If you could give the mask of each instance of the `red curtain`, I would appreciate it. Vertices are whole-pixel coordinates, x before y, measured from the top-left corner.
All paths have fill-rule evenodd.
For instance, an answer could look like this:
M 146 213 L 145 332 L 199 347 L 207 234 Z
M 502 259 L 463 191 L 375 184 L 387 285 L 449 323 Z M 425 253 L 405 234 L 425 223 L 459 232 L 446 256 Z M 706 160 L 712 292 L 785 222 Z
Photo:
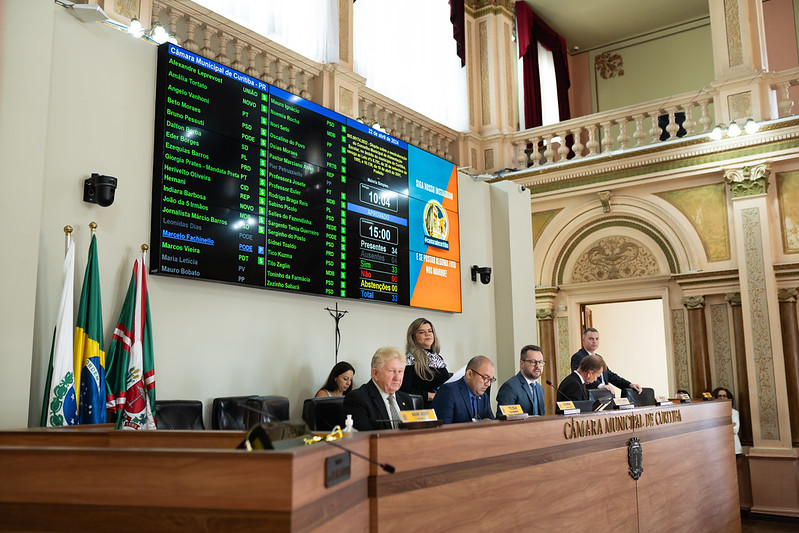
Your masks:
M 461 61 L 462 68 L 465 65 L 465 23 L 464 6 L 465 0 L 449 0 L 450 10 L 450 20 L 453 25 L 453 38 L 456 40 L 457 54 Z
M 526 127 L 530 128 L 542 125 L 541 96 L 537 44 L 541 44 L 544 48 L 552 52 L 554 61 L 558 95 L 559 117 L 561 121 L 570 119 L 568 96 L 568 90 L 570 86 L 565 40 L 553 30 L 522 1 L 518 1 L 515 5 L 516 11 L 519 54 L 523 59 L 524 114 Z

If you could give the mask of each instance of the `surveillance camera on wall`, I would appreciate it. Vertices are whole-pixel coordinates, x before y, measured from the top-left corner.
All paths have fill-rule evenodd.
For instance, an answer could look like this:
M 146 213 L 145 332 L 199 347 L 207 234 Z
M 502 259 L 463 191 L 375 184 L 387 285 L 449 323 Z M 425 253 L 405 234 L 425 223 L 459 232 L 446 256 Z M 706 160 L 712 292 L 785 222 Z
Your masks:
M 474 264 L 471 268 L 471 278 L 473 282 L 477 282 L 477 276 L 479 275 L 481 283 L 486 284 L 490 283 L 491 277 L 492 267 L 480 267 Z
M 101 175 L 93 172 L 90 177 L 84 181 L 84 194 L 83 199 L 85 202 L 94 203 L 104 207 L 108 207 L 114 202 L 115 192 L 117 185 L 117 178 L 109 176 Z

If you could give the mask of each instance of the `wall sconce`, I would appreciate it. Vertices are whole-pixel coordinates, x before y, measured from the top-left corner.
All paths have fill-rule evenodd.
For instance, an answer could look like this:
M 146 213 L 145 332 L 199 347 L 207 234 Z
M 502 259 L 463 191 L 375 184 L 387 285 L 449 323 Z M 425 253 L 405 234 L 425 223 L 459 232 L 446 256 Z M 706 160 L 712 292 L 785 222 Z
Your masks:
M 109 176 L 101 175 L 93 172 L 90 177 L 84 181 L 84 192 L 83 199 L 85 202 L 97 204 L 103 207 L 108 207 L 114 202 L 115 192 L 117 185 L 117 178 Z
M 492 267 L 480 267 L 476 265 L 472 265 L 471 270 L 471 281 L 476 282 L 479 274 L 480 280 L 483 284 L 489 284 L 491 279 Z
M 739 136 L 743 133 L 750 134 L 750 135 L 756 133 L 759 129 L 759 124 L 751 118 L 748 118 L 742 130 L 742 128 L 733 120 L 727 128 L 724 124 L 717 125 L 708 136 L 713 140 L 719 140 L 726 136 L 731 138 Z

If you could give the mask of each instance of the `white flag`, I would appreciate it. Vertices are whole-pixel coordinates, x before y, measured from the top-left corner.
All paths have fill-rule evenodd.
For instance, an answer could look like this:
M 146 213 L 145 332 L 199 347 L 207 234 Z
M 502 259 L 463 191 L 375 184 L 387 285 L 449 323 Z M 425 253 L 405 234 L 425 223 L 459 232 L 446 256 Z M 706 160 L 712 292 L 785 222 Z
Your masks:
M 73 240 L 68 236 L 68 244 L 63 266 L 63 273 L 64 277 L 58 316 L 54 334 L 47 381 L 45 385 L 45 393 L 42 414 L 42 426 L 55 426 L 74 425 L 78 423 L 77 410 L 77 402 L 74 386 L 73 345 L 74 325 L 73 321 L 74 305 L 74 263 L 75 253 Z

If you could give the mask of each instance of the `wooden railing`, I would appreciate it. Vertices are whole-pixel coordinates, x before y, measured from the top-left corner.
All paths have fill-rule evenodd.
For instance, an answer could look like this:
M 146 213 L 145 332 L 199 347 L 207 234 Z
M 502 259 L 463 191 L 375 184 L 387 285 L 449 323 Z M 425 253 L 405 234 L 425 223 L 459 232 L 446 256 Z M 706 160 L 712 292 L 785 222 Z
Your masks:
M 714 91 L 703 90 L 605 112 L 584 116 L 547 126 L 525 130 L 509 136 L 516 155 L 515 165 L 520 169 L 553 164 L 610 153 L 617 150 L 672 141 L 682 136 L 710 132 L 714 125 L 713 110 Z
M 453 148 L 458 139 L 459 133 L 389 99 L 369 88 L 364 88 L 360 90 L 361 97 L 359 103 L 359 119 L 370 125 L 378 122 L 386 133 L 453 162 Z
M 795 115 L 795 103 L 792 98 L 799 97 L 799 68 L 796 68 L 771 74 L 770 82 L 770 86 L 775 92 L 777 100 L 777 106 L 780 118 L 791 116 Z

